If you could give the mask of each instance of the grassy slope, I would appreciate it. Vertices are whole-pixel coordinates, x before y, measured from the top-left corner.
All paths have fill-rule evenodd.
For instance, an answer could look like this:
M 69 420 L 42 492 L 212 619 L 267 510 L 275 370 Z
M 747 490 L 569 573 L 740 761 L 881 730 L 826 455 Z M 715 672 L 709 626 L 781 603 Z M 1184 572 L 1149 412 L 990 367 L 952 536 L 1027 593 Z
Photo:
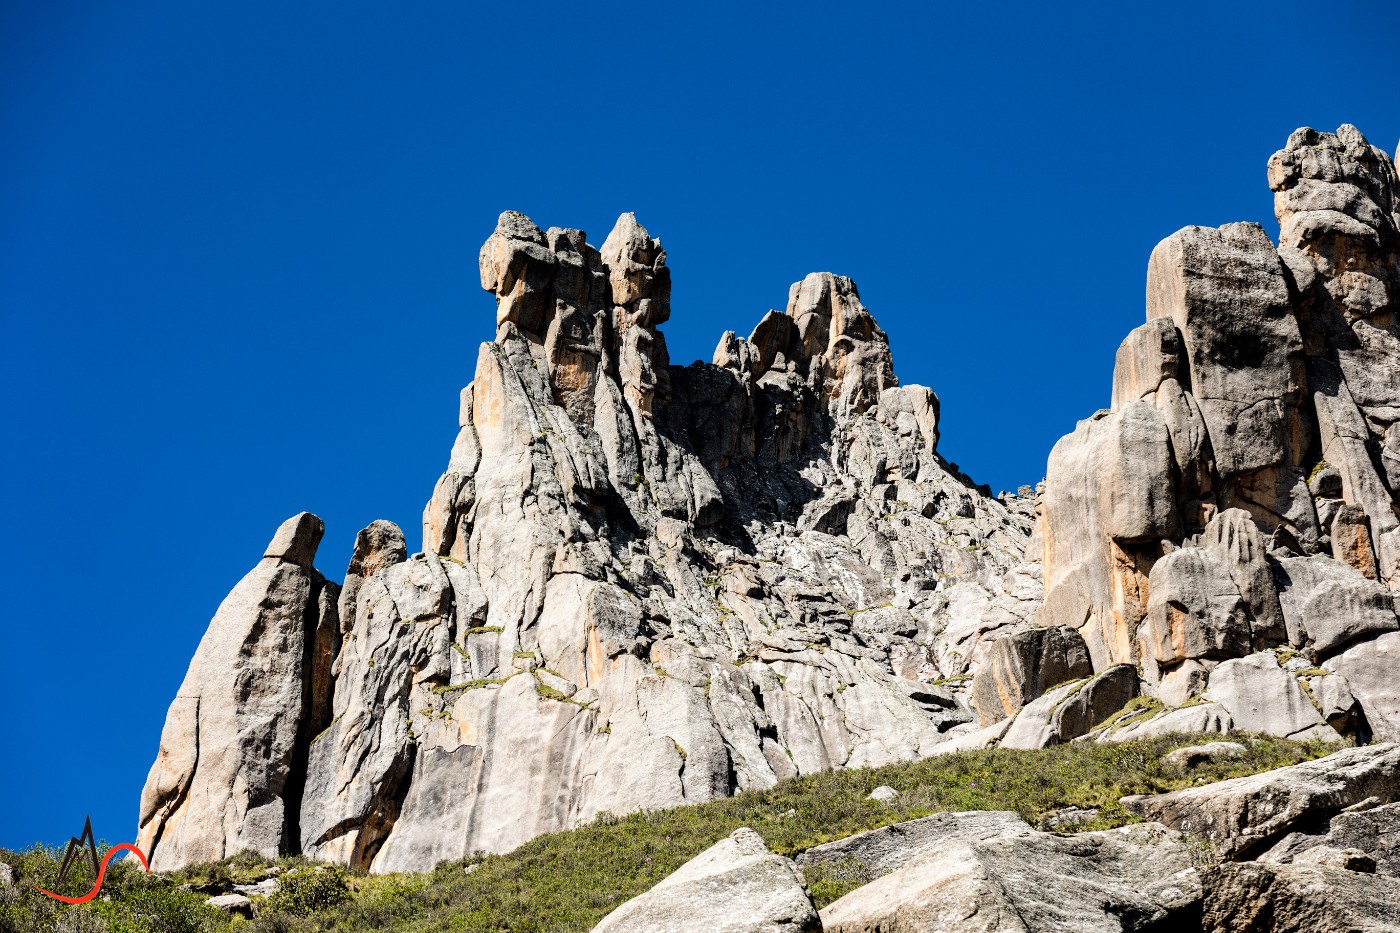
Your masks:
M 1114 745 L 1079 743 L 1036 751 L 996 750 L 964 753 L 874 769 L 835 771 L 785 782 L 771 789 L 704 804 L 601 819 L 579 829 L 538 838 L 510 854 L 444 863 L 428 874 L 351 877 L 349 900 L 310 912 L 264 908 L 257 921 L 229 921 L 199 906 L 205 897 L 177 887 L 177 883 L 259 874 L 259 864 L 246 858 L 193 869 L 165 880 L 119 869 L 104 888 L 105 901 L 70 909 L 32 892 L 34 881 L 52 888 L 57 853 L 37 849 L 21 854 L 0 851 L 0 860 L 17 868 L 18 886 L 0 894 L 0 933 L 147 933 L 219 933 L 235 929 L 240 933 L 391 930 L 412 933 L 448 931 L 511 931 L 517 933 L 587 931 L 612 908 L 655 884 L 690 858 L 742 825 L 756 829 L 774 851 L 787 855 L 864 830 L 947 810 L 1014 810 L 1033 823 L 1051 811 L 1068 806 L 1101 807 L 1099 820 L 1083 829 L 1107 828 L 1131 820 L 1117 800 L 1129 793 L 1154 793 L 1261 771 L 1324 755 L 1336 747 L 1265 738 L 1251 743 L 1248 756 L 1198 768 L 1187 775 L 1162 765 L 1160 757 L 1173 748 L 1221 736 L 1183 736 Z M 808 877 L 819 906 L 846 892 L 847 884 L 835 879 Z M 884 783 L 901 793 L 890 806 L 865 799 L 872 789 Z

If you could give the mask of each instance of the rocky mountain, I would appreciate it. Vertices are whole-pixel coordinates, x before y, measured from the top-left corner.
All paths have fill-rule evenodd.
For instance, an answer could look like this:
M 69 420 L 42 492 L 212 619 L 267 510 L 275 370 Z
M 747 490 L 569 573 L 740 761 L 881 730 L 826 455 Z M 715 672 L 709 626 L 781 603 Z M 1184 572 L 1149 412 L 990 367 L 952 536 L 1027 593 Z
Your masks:
M 238 852 L 297 852 L 381 871 L 420 869 L 477 851 L 498 852 L 604 813 L 704 801 L 818 770 L 873 765 L 997 743 L 1018 748 L 1194 728 L 1327 737 L 1400 737 L 1400 634 L 1391 594 L 1400 583 L 1400 192 L 1393 161 L 1348 125 L 1335 135 L 1300 129 L 1268 165 L 1283 237 L 1277 249 L 1258 225 L 1184 229 L 1157 246 L 1148 265 L 1147 322 L 1126 338 L 1114 365 L 1112 410 L 1097 413 L 1054 447 L 1042 488 L 994 497 L 938 454 L 938 398 L 928 388 L 898 384 L 889 344 L 849 278 L 818 272 L 793 285 L 784 312 L 768 311 L 746 339 L 726 331 L 709 364 L 670 366 L 661 326 L 670 316 L 670 275 L 663 246 L 627 213 L 597 249 L 580 230 L 548 229 L 507 211 L 480 252 L 482 286 L 496 297 L 496 339 L 480 347 L 449 462 L 424 511 L 423 550 L 411 556 L 401 529 L 382 521 L 361 531 L 340 589 L 311 567 L 322 523 L 306 513 L 287 520 L 261 561 L 220 606 L 172 706 L 141 802 L 139 841 L 158 870 Z

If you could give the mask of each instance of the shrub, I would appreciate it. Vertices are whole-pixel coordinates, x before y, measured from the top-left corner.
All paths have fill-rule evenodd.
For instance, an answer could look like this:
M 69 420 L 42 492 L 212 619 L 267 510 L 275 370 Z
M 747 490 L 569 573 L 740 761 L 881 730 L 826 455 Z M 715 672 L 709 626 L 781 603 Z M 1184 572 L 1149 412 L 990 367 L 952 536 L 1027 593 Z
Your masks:
M 280 877 L 273 893 L 266 900 L 267 909 L 303 917 L 338 906 L 350 899 L 350 890 L 345 870 L 337 866 L 309 866 L 290 871 Z

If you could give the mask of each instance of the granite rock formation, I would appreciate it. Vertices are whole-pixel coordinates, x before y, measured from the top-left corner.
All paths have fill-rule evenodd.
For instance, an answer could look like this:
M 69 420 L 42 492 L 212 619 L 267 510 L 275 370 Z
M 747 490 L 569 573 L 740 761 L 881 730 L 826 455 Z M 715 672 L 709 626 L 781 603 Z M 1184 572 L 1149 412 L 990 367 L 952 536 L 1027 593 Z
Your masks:
M 804 773 L 919 757 L 977 726 L 967 695 L 971 675 L 999 634 L 1030 628 L 1040 596 L 1039 567 L 1022 559 L 1035 516 L 1030 495 L 992 497 L 937 454 L 939 405 L 932 390 L 897 383 L 888 342 L 849 278 L 819 272 L 792 286 L 786 311 L 768 311 L 747 339 L 725 332 L 710 363 L 670 366 L 661 326 L 670 316 L 670 277 L 662 245 L 626 213 L 598 249 L 578 230 L 541 230 L 525 216 L 507 212 L 481 251 L 481 282 L 496 300 L 496 339 L 481 346 L 449 462 L 424 512 L 424 551 L 410 556 L 400 529 L 380 521 L 360 532 L 328 634 L 334 660 L 295 744 L 300 800 L 271 847 L 379 870 L 419 869 L 476 851 L 500 851 L 604 813 L 703 801 Z M 165 843 L 165 807 L 148 793 L 145 837 L 170 864 L 225 854 L 244 838 L 231 835 L 223 849 L 185 853 Z M 166 760 L 189 752 L 180 699 L 173 710 L 152 786 L 178 785 Z M 300 672 L 273 669 L 257 675 L 283 692 L 298 690 Z M 1018 689 L 1026 697 L 1053 684 L 1051 678 Z M 222 714 L 244 715 L 240 703 L 223 698 Z M 242 677 L 243 664 L 228 657 L 220 665 Z M 221 612 L 210 632 L 231 627 Z
M 1126 336 L 1115 358 L 1111 407 L 1080 423 L 1051 453 L 1038 513 L 1046 598 L 1037 621 L 1082 633 L 1097 672 L 1119 662 L 1142 666 L 1145 691 L 1172 708 L 1202 703 L 1191 712 L 1164 711 L 1155 725 L 1136 722 L 1137 734 L 1190 725 L 1294 735 L 1400 738 L 1391 638 L 1398 626 L 1393 593 L 1400 588 L 1400 488 L 1394 469 L 1400 411 L 1400 189 L 1394 162 L 1349 125 L 1332 134 L 1299 129 L 1267 165 L 1282 237 L 1277 248 L 1258 224 L 1184 228 L 1157 245 L 1148 264 L 1146 323 Z
M 1277 248 L 1257 224 L 1186 228 L 1159 244 L 1148 262 L 1147 321 L 1125 339 L 1113 366 L 1112 403 L 1054 446 L 1044 485 L 994 497 L 939 455 L 939 399 L 930 389 L 898 383 L 889 343 L 850 278 L 818 272 L 791 286 L 785 310 L 764 314 L 746 339 L 726 331 L 708 363 L 672 366 L 661 329 L 672 313 L 666 250 L 628 213 L 596 249 L 579 229 L 541 229 L 521 213 L 505 212 L 480 252 L 481 283 L 495 300 L 496 338 L 480 346 L 447 466 L 423 512 L 423 550 L 412 554 L 400 528 L 378 521 L 359 533 L 342 589 L 311 568 L 320 520 L 295 517 L 214 618 L 171 710 L 141 806 L 141 841 L 164 868 L 248 849 L 303 854 L 378 871 L 421 869 L 478 851 L 498 852 L 602 814 L 704 801 L 826 769 L 865 766 L 996 744 L 1029 748 L 1082 739 L 1113 741 L 1176 730 L 1254 730 L 1301 737 L 1400 737 L 1400 627 L 1392 598 L 1400 583 L 1400 188 L 1392 160 L 1346 126 L 1335 135 L 1300 129 L 1268 164 L 1283 240 Z

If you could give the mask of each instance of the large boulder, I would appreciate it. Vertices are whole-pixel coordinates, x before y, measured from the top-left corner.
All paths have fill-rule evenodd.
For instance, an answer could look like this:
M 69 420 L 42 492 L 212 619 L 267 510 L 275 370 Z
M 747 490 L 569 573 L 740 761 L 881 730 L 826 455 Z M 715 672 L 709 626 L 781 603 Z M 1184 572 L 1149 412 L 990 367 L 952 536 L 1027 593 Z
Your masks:
M 1326 656 L 1360 638 L 1400 628 L 1395 612 L 1392 594 L 1376 581 L 1365 577 L 1359 570 L 1342 561 L 1322 556 L 1286 558 L 1277 562 L 1276 576 L 1279 583 L 1279 598 L 1291 637 L 1297 646 L 1307 645 L 1320 655 Z
M 1304 864 L 1274 865 L 1250 862 L 1222 864 L 1204 873 L 1205 894 L 1202 929 L 1208 933 L 1389 933 L 1400 929 L 1400 880 L 1336 868 Z
M 806 872 L 817 870 L 830 877 L 867 883 L 895 871 L 920 855 L 940 849 L 955 842 L 983 840 L 1002 835 L 1030 832 L 1032 828 L 1015 813 L 1007 811 L 970 811 L 937 814 L 872 830 L 810 848 L 797 857 L 797 865 Z
M 1211 549 L 1188 547 L 1173 552 L 1156 562 L 1149 576 L 1149 596 L 1145 629 L 1146 644 L 1158 664 L 1171 665 L 1190 659 L 1238 657 L 1250 652 L 1251 638 L 1248 608 L 1224 561 Z
M 1052 690 L 1028 704 L 1019 712 L 999 743 L 1002 748 L 1041 748 L 1070 741 L 1088 734 L 1092 729 L 1137 696 L 1139 684 L 1136 668 L 1127 664 L 1115 666 L 1083 682 L 1076 681 Z
M 1323 833 L 1292 832 L 1260 857 L 1260 861 L 1283 864 L 1292 863 L 1310 849 L 1325 847 L 1333 850 L 1359 852 L 1370 859 L 1377 873 L 1400 877 L 1400 803 L 1377 805 L 1375 801 L 1367 800 L 1333 817 Z
M 1220 857 L 1234 859 L 1247 858 L 1260 853 L 1298 826 L 1320 823 L 1351 806 L 1373 797 L 1384 803 L 1400 800 L 1400 745 L 1394 744 L 1345 749 L 1327 757 L 1254 775 L 1160 795 L 1124 797 L 1122 803 L 1136 815 L 1206 839 Z
M 1362 709 L 1369 734 L 1383 741 L 1400 741 L 1400 670 L 1400 632 L 1388 632 L 1370 640 L 1357 643 L 1326 661 L 1322 668 L 1344 678 L 1348 694 L 1353 697 Z
M 1229 711 L 1236 729 L 1298 739 L 1318 738 L 1333 741 L 1339 738 L 1337 732 L 1329 727 L 1297 679 L 1281 667 L 1274 651 L 1263 651 L 1241 658 L 1225 661 L 1211 671 L 1205 698 L 1219 704 Z
M 757 832 L 743 827 L 694 858 L 647 892 L 622 904 L 594 928 L 594 933 L 792 933 L 811 933 L 822 928 L 801 874 L 792 861 L 770 852 Z
M 1002 637 L 995 642 L 991 652 L 973 679 L 972 701 L 984 727 L 1016 713 L 1022 706 L 1044 693 L 1049 687 L 1092 675 L 1092 668 L 1084 641 L 1075 630 L 1064 627 L 1033 629 Z
M 956 842 L 925 854 L 828 905 L 821 913 L 825 933 L 883 933 L 887 931 L 984 931 L 988 933 L 1037 933 L 1053 930 L 1099 933 L 1183 929 L 1200 908 L 1201 887 L 1185 837 L 1154 824 L 1140 824 L 1109 832 L 1064 836 L 1035 832 Z

